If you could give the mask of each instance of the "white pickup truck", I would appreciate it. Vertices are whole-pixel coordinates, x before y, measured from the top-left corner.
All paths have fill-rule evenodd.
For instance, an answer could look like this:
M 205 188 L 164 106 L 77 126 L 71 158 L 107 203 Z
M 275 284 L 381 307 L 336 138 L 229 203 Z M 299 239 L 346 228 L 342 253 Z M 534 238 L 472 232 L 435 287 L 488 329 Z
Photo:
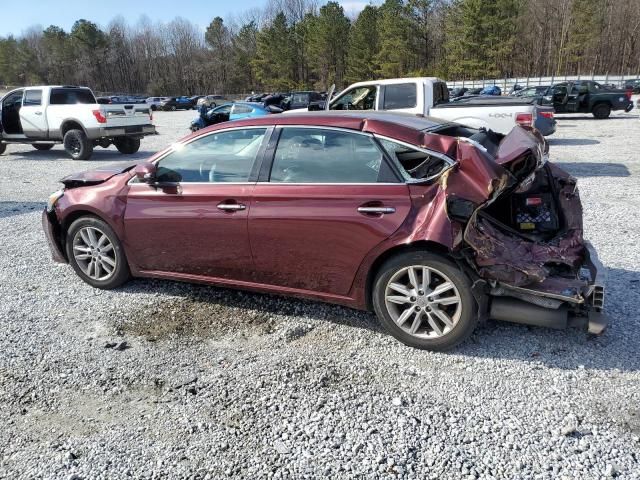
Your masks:
M 95 146 L 108 147 L 113 143 L 122 154 L 133 154 L 139 150 L 141 137 L 156 133 L 151 110 L 148 105 L 99 105 L 90 88 L 73 86 L 34 86 L 13 90 L 0 99 L 0 155 L 6 150 L 6 146 L 11 143 L 32 144 L 37 150 L 50 150 L 55 144 L 62 143 L 67 153 L 75 160 L 86 160 L 90 158 Z
M 469 97 L 450 102 L 447 86 L 444 81 L 434 77 L 415 77 L 360 82 L 351 85 L 331 99 L 326 108 L 330 110 L 384 110 L 402 113 L 431 116 L 476 128 L 486 128 L 502 134 L 508 134 L 515 125 L 531 126 L 535 124 L 544 136 L 555 132 L 555 122 L 552 109 L 542 109 L 530 101 L 508 97 Z

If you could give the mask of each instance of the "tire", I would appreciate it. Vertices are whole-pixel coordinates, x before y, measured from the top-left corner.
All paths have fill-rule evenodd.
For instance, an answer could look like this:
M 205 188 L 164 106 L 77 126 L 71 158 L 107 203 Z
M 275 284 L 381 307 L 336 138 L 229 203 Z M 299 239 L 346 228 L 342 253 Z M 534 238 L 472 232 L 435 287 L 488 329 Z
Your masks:
M 73 222 L 67 232 L 65 248 L 69 262 L 79 277 L 93 287 L 103 289 L 113 289 L 125 283 L 130 277 L 130 273 L 125 253 L 121 243 L 115 233 L 107 223 L 95 217 L 86 216 L 78 219 Z M 93 261 L 98 265 L 97 269 L 89 266 Z M 106 237 L 106 243 L 97 243 L 102 241 L 102 236 Z M 89 244 L 94 244 L 97 248 L 87 248 Z M 107 262 L 106 257 L 115 264 L 113 266 Z M 111 249 L 105 252 L 105 248 L 111 245 Z M 90 260 L 85 260 L 82 256 L 89 256 Z M 111 273 L 107 270 L 112 267 Z
M 93 152 L 93 144 L 82 130 L 73 129 L 66 132 L 63 139 L 63 142 L 65 150 L 74 160 L 89 160 Z
M 0 155 L 1 155 L 6 151 L 7 145 L 3 143 L 0 143 Z
M 611 106 L 605 103 L 602 103 L 595 105 L 592 110 L 592 112 L 593 116 L 597 119 L 605 119 L 609 117 L 611 112 Z
M 119 152 L 123 154 L 133 154 L 137 153 L 140 147 L 140 139 L 136 138 L 126 137 L 118 137 L 113 140 L 113 142 Z
M 33 147 L 37 150 L 42 151 L 46 151 L 51 150 L 54 146 L 54 144 L 34 144 Z
M 176 106 L 171 106 L 170 109 L 172 111 L 176 111 Z
M 410 347 L 434 351 L 446 351 L 458 345 L 469 337 L 477 325 L 477 304 L 471 292 L 471 284 L 469 278 L 452 262 L 442 256 L 422 251 L 414 251 L 395 256 L 387 260 L 381 267 L 374 282 L 372 296 L 375 311 L 383 327 L 394 337 Z M 424 267 L 427 267 L 430 275 L 426 290 L 422 291 Z M 429 295 L 429 291 L 436 291 L 439 287 L 445 289 L 434 296 Z M 403 293 L 389 286 L 390 283 L 405 289 Z M 413 269 L 415 276 L 415 282 L 411 280 L 408 269 Z M 418 288 L 405 288 L 413 283 L 418 283 Z M 414 334 L 412 331 L 416 324 L 417 313 L 420 315 Z M 445 283 L 450 283 L 453 287 L 446 288 Z M 444 314 L 448 324 L 441 319 Z M 402 314 L 408 314 L 403 321 Z M 387 301 L 390 296 L 395 301 Z

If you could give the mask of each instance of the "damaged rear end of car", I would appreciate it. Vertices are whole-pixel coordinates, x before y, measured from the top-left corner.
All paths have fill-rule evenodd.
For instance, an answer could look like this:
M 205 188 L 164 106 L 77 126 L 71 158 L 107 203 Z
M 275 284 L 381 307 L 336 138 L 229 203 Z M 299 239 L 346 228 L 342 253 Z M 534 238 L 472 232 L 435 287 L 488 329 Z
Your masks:
M 415 184 L 430 184 L 430 194 L 414 196 L 418 213 L 413 220 L 413 241 L 434 236 L 449 249 L 450 253 L 471 278 L 480 317 L 559 329 L 572 325 L 587 327 L 590 333 L 599 334 L 605 329 L 603 269 L 591 244 L 583 238 L 582 206 L 575 178 L 548 160 L 548 147 L 543 137 L 534 129 L 516 127 L 506 136 L 489 131 L 451 126 L 438 132 L 425 132 L 420 142 L 424 148 L 442 151 L 453 161 L 450 168 L 443 169 L 439 176 L 428 178 L 418 176 L 419 166 L 403 164 Z M 449 135 L 450 141 L 443 150 L 442 134 Z M 423 221 L 424 227 L 414 224 Z

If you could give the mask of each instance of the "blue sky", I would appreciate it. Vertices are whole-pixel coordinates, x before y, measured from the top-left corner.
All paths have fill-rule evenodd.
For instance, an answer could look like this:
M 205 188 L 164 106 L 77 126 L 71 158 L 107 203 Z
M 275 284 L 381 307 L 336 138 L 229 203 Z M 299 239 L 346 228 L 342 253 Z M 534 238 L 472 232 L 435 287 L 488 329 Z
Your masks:
M 113 18 L 121 14 L 129 23 L 136 23 L 140 16 L 146 15 L 153 21 L 167 22 L 178 16 L 185 18 L 205 29 L 214 16 L 228 17 L 256 7 L 260 8 L 266 4 L 266 0 L 86 0 L 66 0 L 62 2 L 51 0 L 1 0 L 14 11 L 10 15 L 4 7 L 0 18 L 0 37 L 10 34 L 19 35 L 33 25 L 40 25 L 45 28 L 52 24 L 57 25 L 68 31 L 76 19 L 83 18 L 104 26 Z M 339 0 L 348 15 L 353 15 L 370 2 L 367 0 Z

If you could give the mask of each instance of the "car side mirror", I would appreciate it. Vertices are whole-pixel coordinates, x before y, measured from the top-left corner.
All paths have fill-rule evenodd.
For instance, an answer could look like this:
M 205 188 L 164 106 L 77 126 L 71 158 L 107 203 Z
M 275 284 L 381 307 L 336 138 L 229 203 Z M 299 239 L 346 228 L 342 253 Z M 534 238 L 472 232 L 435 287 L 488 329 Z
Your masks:
M 134 169 L 134 173 L 139 182 L 150 184 L 156 181 L 157 168 L 155 164 L 150 162 L 139 163 Z

